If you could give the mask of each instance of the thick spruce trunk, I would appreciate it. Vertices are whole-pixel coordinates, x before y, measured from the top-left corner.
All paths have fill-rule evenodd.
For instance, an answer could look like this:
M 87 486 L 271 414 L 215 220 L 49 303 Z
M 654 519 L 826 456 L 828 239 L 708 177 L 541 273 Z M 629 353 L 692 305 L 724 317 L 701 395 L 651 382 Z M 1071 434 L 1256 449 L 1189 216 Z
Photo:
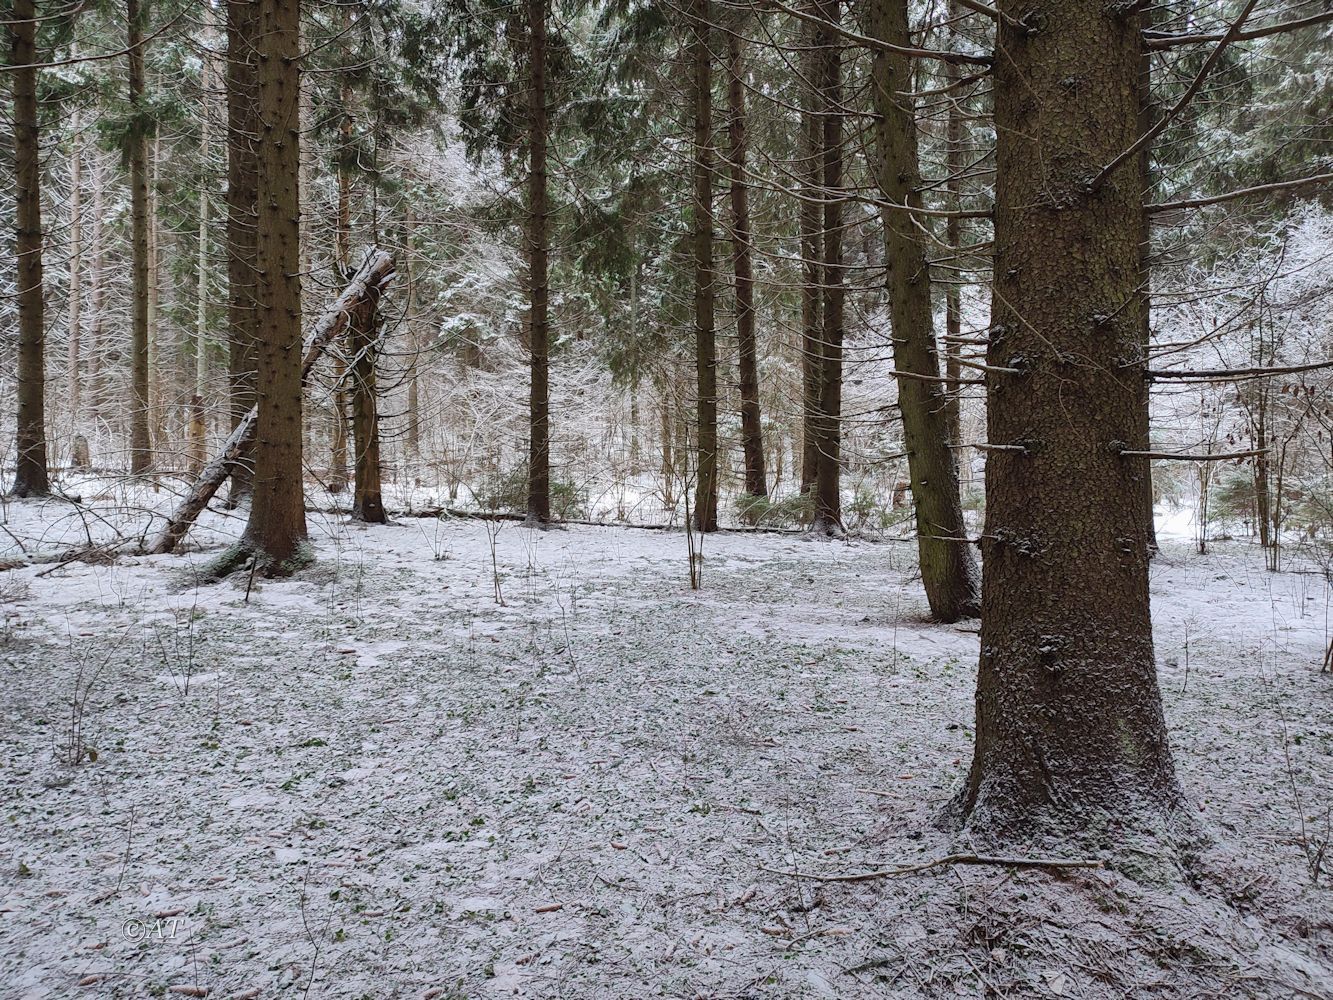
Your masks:
M 44 328 L 43 235 L 41 212 L 41 171 L 38 115 L 36 35 L 38 24 L 33 0 L 14 0 L 9 25 L 11 66 L 22 67 L 11 73 L 15 162 L 18 338 L 16 451 L 17 465 L 13 493 L 19 497 L 41 496 L 49 493 L 44 396 L 45 389 Z
M 526 0 L 529 51 L 528 164 L 528 230 L 530 369 L 527 517 L 531 524 L 547 524 L 550 518 L 549 349 L 550 343 L 548 263 L 549 255 L 549 219 L 547 163 L 548 129 L 547 86 L 547 0 Z
M 823 248 L 822 290 L 823 294 L 819 391 L 816 431 L 816 470 L 814 532 L 829 534 L 841 531 L 841 428 L 845 280 L 843 261 L 843 121 L 841 36 L 831 26 L 820 31 L 822 122 Z M 839 25 L 841 0 L 822 0 L 818 6 L 819 13 L 830 26 Z
M 149 113 L 145 101 L 144 28 L 147 16 L 146 5 L 140 0 L 127 0 L 128 48 L 127 53 L 129 98 L 132 114 L 127 137 L 129 175 L 131 191 L 131 333 L 130 472 L 139 476 L 149 471 L 152 465 L 151 410 L 149 336 L 150 260 L 148 148 Z
M 1185 814 L 1169 748 L 1156 676 L 1148 590 L 1148 549 L 1142 528 L 1141 458 L 1125 457 L 1140 427 L 1140 218 L 1141 185 L 1138 164 L 1128 163 L 1094 191 L 1089 180 L 1137 138 L 1139 117 L 1139 18 L 1111 15 L 1103 0 L 1074 0 L 1038 7 L 1029 0 L 1001 0 L 994 72 L 996 134 L 995 285 L 988 364 L 1021 373 L 988 372 L 989 442 L 1023 449 L 992 452 L 987 465 L 987 506 L 975 754 L 968 780 L 956 803 L 973 844 L 1053 838 L 1111 848 L 1136 834 L 1163 836 Z M 1039 11 L 1042 30 L 1025 34 L 1019 26 Z
M 227 142 L 228 177 L 226 226 L 228 293 L 229 404 L 231 428 L 235 430 L 256 403 L 256 352 L 259 313 L 256 304 L 257 206 L 259 123 L 256 42 L 259 8 L 257 0 L 233 0 L 225 5 L 227 34 L 226 86 L 228 127 Z M 244 462 L 232 465 L 229 503 L 233 506 L 252 492 L 253 467 Z
M 949 431 L 946 388 L 940 381 L 932 306 L 932 290 L 926 250 L 911 211 L 922 207 L 917 127 L 912 89 L 911 56 L 880 50 L 874 56 L 872 92 L 876 116 L 875 137 L 880 162 L 878 183 L 887 205 L 882 210 L 894 357 L 898 394 L 916 520 L 919 566 L 931 613 L 939 621 L 952 622 L 979 614 L 979 571 L 970 546 L 959 542 L 966 534 Z M 872 0 L 868 27 L 872 36 L 904 49 L 910 46 L 907 0 Z
M 730 30 L 727 34 L 730 192 L 737 337 L 742 448 L 745 468 L 745 493 L 751 496 L 768 497 L 763 438 L 758 365 L 749 197 L 749 184 L 746 174 L 746 126 L 744 66 L 741 37 Z
M 693 242 L 695 281 L 695 352 L 697 400 L 697 429 L 696 490 L 693 516 L 695 529 L 702 532 L 717 531 L 719 474 L 717 413 L 718 403 L 715 310 L 716 280 L 713 252 L 713 175 L 715 167 L 712 149 L 712 57 L 709 44 L 712 19 L 710 0 L 694 0 L 692 7 L 691 41 L 689 48 L 693 73 L 694 155 Z
M 1147 207 L 1151 201 L 1155 182 L 1153 171 L 1152 146 L 1150 142 L 1140 153 L 1138 163 L 1140 175 L 1139 290 L 1142 301 L 1138 312 L 1140 324 L 1140 352 L 1146 363 L 1151 341 L 1151 264 L 1152 242 L 1151 217 Z M 1156 124 L 1159 111 L 1152 98 L 1152 52 L 1145 41 L 1141 40 L 1139 69 L 1140 105 L 1139 130 L 1142 135 Z M 1144 531 L 1150 552 L 1155 553 L 1158 548 L 1155 528 L 1154 493 L 1151 461 L 1145 460 L 1141 463 L 1140 476 L 1138 483 Z M 1136 388 L 1139 392 L 1138 413 L 1139 424 L 1135 439 L 1135 450 L 1151 450 L 1150 404 L 1150 382 L 1144 378 Z M 1158 22 L 1159 8 L 1150 5 L 1141 16 L 1144 29 L 1153 27 Z
M 300 251 L 299 130 L 300 70 L 300 4 L 279 0 L 261 0 L 256 43 L 260 124 L 258 205 L 258 398 L 253 495 L 249 520 L 240 545 L 266 574 L 286 575 L 307 559 L 303 486 Z

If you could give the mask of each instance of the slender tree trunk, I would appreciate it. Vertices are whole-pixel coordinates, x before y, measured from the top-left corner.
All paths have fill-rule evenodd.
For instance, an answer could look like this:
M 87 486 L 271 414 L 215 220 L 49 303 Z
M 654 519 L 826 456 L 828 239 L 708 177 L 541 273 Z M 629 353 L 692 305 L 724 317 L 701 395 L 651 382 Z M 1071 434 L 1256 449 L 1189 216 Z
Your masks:
M 308 558 L 303 497 L 300 244 L 300 143 L 299 120 L 300 80 L 300 4 L 283 0 L 260 0 L 258 32 L 255 37 L 258 71 L 260 141 L 258 145 L 258 413 L 256 433 L 254 491 L 249 520 L 241 545 L 267 574 L 287 574 Z
M 91 261 L 89 280 L 89 304 L 92 315 L 90 321 L 88 350 L 89 358 L 89 380 L 86 396 L 88 415 L 94 422 L 101 418 L 105 399 L 104 380 L 100 361 L 104 346 L 105 291 L 105 248 L 104 203 L 105 174 L 101 159 L 94 148 L 90 158 L 89 169 L 92 192 Z
M 547 0 L 526 0 L 529 50 L 528 165 L 528 228 L 530 377 L 527 517 L 530 523 L 544 524 L 550 521 L 549 345 L 550 341 L 548 270 L 549 242 L 548 226 L 549 220 L 547 162 L 548 128 L 547 88 Z
M 226 85 L 228 125 L 227 146 L 228 168 L 226 239 L 227 243 L 229 390 L 230 424 L 233 432 L 257 401 L 257 350 L 259 315 L 256 299 L 258 275 L 257 254 L 258 143 L 261 129 L 258 111 L 257 55 L 255 48 L 258 31 L 259 5 L 257 0 L 231 0 L 226 4 L 227 44 Z M 253 492 L 253 466 L 244 462 L 233 466 L 229 502 L 233 507 Z
M 746 127 L 744 67 L 740 36 L 732 31 L 727 32 L 728 47 L 728 75 L 730 196 L 732 215 L 733 266 L 735 278 L 736 317 L 738 348 L 739 385 L 741 401 L 741 432 L 745 466 L 745 491 L 749 496 L 768 497 L 767 479 L 764 454 L 755 322 L 754 285 L 751 242 L 752 238 L 749 205 L 749 187 L 746 175 Z
M 155 463 L 161 463 L 168 444 L 166 430 L 167 406 L 165 401 L 168 389 L 163 358 L 163 341 L 161 317 L 161 232 L 159 224 L 158 197 L 161 156 L 161 134 L 155 134 L 149 147 L 147 192 L 148 276 L 147 310 L 148 350 L 148 394 L 149 438 Z
M 137 476 L 148 472 L 152 464 L 152 446 L 150 426 L 149 320 L 150 256 L 148 169 L 148 124 L 146 119 L 143 33 L 146 20 L 146 9 L 141 0 L 127 0 L 128 46 L 128 86 L 130 103 L 134 116 L 127 139 L 131 194 L 131 249 L 132 253 L 131 328 L 130 471 Z
M 1109 16 L 1104 0 L 1072 0 L 1044 7 L 1041 31 L 1024 34 L 1019 21 L 1029 8 L 1023 0 L 1001 0 L 994 72 L 996 149 L 995 286 L 988 364 L 1006 370 L 988 374 L 988 441 L 1022 449 L 994 451 L 988 459 L 983 598 L 974 761 L 957 803 L 974 845 L 1059 839 L 1061 843 L 1109 848 L 1142 834 L 1160 838 L 1187 821 L 1172 763 L 1155 671 L 1139 481 L 1143 459 L 1121 455 L 1138 439 L 1141 366 L 1125 367 L 1139 349 L 1141 189 L 1137 164 L 1128 163 L 1096 191 L 1087 182 L 1139 135 L 1139 17 Z
M 73 135 L 69 169 L 70 181 L 69 212 L 69 280 L 66 403 L 69 408 L 72 436 L 77 433 L 81 417 L 82 401 L 81 364 L 82 342 L 83 226 L 82 196 L 84 143 L 82 117 L 77 110 L 71 115 L 71 128 Z
M 843 164 L 843 134 L 841 38 L 831 26 L 820 30 L 823 112 L 822 172 L 824 193 L 823 225 L 824 231 L 822 344 L 817 433 L 816 495 L 814 529 L 818 533 L 834 533 L 841 530 L 841 404 L 845 289 L 842 246 L 844 201 L 841 195 Z M 819 10 L 829 26 L 839 25 L 841 0 L 821 0 Z
M 886 202 L 904 209 L 882 208 L 894 356 L 898 393 L 916 520 L 919 566 L 931 613 L 938 621 L 953 622 L 979 613 L 979 572 L 970 548 L 958 541 L 966 535 L 955 463 L 950 448 L 945 387 L 940 384 L 932 306 L 932 292 L 927 254 L 911 211 L 922 207 L 918 141 L 910 56 L 877 49 L 872 70 L 880 189 Z M 910 47 L 907 0 L 872 0 L 869 30 L 873 36 L 901 48 Z
M 330 441 L 331 449 L 328 488 L 331 493 L 339 494 L 346 490 L 348 479 L 347 417 L 348 401 L 345 386 L 347 378 L 347 366 L 343 351 L 335 351 L 333 361 L 332 418 L 330 428 Z M 335 267 L 340 279 L 346 279 L 349 270 L 351 257 L 351 176 L 346 164 L 340 157 L 338 168 L 338 198 L 335 228 Z M 353 143 L 352 94 L 350 84 L 344 83 L 340 91 L 343 115 L 340 125 L 341 157 L 348 156 Z
M 377 293 L 360 305 L 350 320 L 348 331 L 352 359 L 351 374 L 353 379 L 352 414 L 355 466 L 353 519 L 368 523 L 385 524 L 387 520 L 382 500 L 378 400 L 376 372 L 376 343 L 378 335 Z
M 198 198 L 196 320 L 194 382 L 190 400 L 188 433 L 191 471 L 197 475 L 202 469 L 207 457 L 206 428 L 204 401 L 207 378 L 208 235 L 209 209 L 208 183 L 201 183 Z M 200 142 L 201 176 L 207 178 L 211 136 L 210 94 L 213 84 L 211 59 L 206 55 L 201 81 L 203 93 L 200 110 L 201 133 Z M 212 8 L 205 6 L 204 46 L 213 44 Z
M 420 353 L 423 347 L 419 333 L 415 259 L 415 216 L 410 206 L 406 211 L 405 226 L 406 234 L 405 243 L 406 313 L 404 322 L 407 328 L 410 357 L 407 381 L 406 420 L 406 444 L 409 457 L 416 460 L 420 455 Z
M 16 209 L 17 300 L 18 314 L 17 415 L 16 434 L 17 466 L 13 493 L 20 498 L 49 494 L 44 395 L 45 390 L 44 329 L 43 234 L 41 211 L 41 171 L 38 118 L 36 33 L 38 24 L 33 0 L 14 0 L 9 24 L 11 65 L 21 67 L 11 73 L 15 161 Z
M 802 182 L 799 216 L 802 276 L 801 296 L 802 444 L 800 481 L 802 494 L 814 491 L 817 477 L 819 448 L 818 438 L 820 394 L 822 371 L 822 295 L 824 242 L 820 201 L 822 194 L 823 135 L 815 85 L 820 73 L 821 57 L 817 47 L 821 36 L 817 28 L 809 25 L 802 36 L 806 49 L 802 62 L 802 75 L 809 84 L 803 85 L 800 140 L 800 174 Z M 807 5 L 810 13 L 819 13 L 817 0 Z
M 717 417 L 718 404 L 715 311 L 716 277 L 713 254 L 713 235 L 712 66 L 709 38 L 712 17 L 710 0 L 693 0 L 690 51 L 693 74 L 694 120 L 694 162 L 693 239 L 695 282 L 695 332 L 697 399 L 697 448 L 696 489 L 693 515 L 695 529 L 701 532 L 716 531 L 718 526 L 718 440 Z
M 947 393 L 945 404 L 945 422 L 949 444 L 958 445 L 962 443 L 962 393 L 960 356 L 962 352 L 961 285 L 961 270 L 962 222 L 956 215 L 946 219 L 945 238 L 949 251 L 950 270 L 945 276 L 946 337 L 945 342 L 945 369 Z M 962 174 L 965 168 L 964 150 L 965 128 L 962 97 L 957 88 L 950 90 L 946 121 L 946 189 L 948 209 L 953 212 L 961 212 Z M 948 63 L 945 68 L 946 79 L 950 85 L 957 85 L 962 77 L 958 64 Z M 948 11 L 952 20 L 963 14 L 957 0 L 950 0 Z M 966 455 L 957 450 L 953 457 L 960 474 L 966 463 Z

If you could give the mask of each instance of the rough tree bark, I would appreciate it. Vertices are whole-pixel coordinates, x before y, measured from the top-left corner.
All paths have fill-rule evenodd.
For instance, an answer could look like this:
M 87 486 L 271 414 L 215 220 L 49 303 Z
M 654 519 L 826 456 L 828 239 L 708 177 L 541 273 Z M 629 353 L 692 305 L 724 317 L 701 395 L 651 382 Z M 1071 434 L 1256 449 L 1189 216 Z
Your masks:
M 880 50 L 875 53 L 872 75 L 879 186 L 887 205 L 882 211 L 894 357 L 898 394 L 916 521 L 919 566 L 931 613 L 938 620 L 951 623 L 979 613 L 979 572 L 971 548 L 957 541 L 966 535 L 955 464 L 950 447 L 946 387 L 940 383 L 928 258 L 912 210 L 922 206 L 917 127 L 910 55 Z M 870 35 L 901 48 L 911 47 L 907 0 L 872 0 L 868 21 Z
M 352 518 L 366 523 L 385 524 L 387 519 L 382 500 L 376 359 L 378 331 L 377 289 L 354 308 L 348 324 L 348 339 L 352 357 L 350 370 L 353 381 L 352 404 L 352 422 L 354 449 L 354 498 Z
M 248 524 L 239 546 L 266 575 L 286 575 L 308 560 L 303 492 L 300 251 L 299 130 L 300 70 L 300 4 L 279 0 L 261 0 L 256 44 L 260 124 L 258 205 L 258 397 L 253 496 Z
M 1108 848 L 1135 834 L 1168 835 L 1185 814 L 1169 748 L 1156 676 L 1148 594 L 1148 556 L 1138 486 L 1143 459 L 1124 456 L 1139 429 L 1139 252 L 1141 187 L 1137 164 L 1129 161 L 1095 191 L 1089 179 L 1136 140 L 1139 116 L 1139 17 L 1109 15 L 1104 0 L 1073 0 L 1041 7 L 1041 31 L 1025 32 L 1031 0 L 1001 0 L 994 73 L 996 134 L 995 287 L 988 362 L 1011 372 L 988 372 L 989 442 L 1023 449 L 994 451 L 989 457 L 975 757 L 956 806 L 974 844 L 1032 839 L 1046 835 Z
M 33 0 L 15 0 L 9 21 L 11 66 L 21 67 L 11 72 L 15 161 L 18 337 L 16 450 L 17 463 L 13 494 L 21 498 L 49 494 L 44 398 L 45 386 L 44 336 L 43 234 L 41 212 L 41 172 L 38 113 L 36 38 L 38 23 Z
M 550 519 L 549 347 L 550 343 L 548 268 L 549 246 L 549 220 L 547 162 L 548 132 L 547 83 L 547 0 L 526 0 L 529 53 L 528 128 L 528 229 L 529 339 L 530 369 L 527 517 L 531 524 L 547 524 Z
M 751 242 L 752 238 L 749 205 L 749 185 L 746 175 L 746 126 L 744 66 L 741 37 L 734 31 L 727 31 L 730 192 L 737 331 L 741 432 L 745 471 L 745 493 L 751 496 L 768 497 L 763 438 L 755 322 L 754 285 Z
M 127 0 L 128 48 L 127 52 L 128 90 L 132 114 L 126 138 L 131 192 L 131 325 L 130 472 L 135 475 L 147 474 L 152 464 L 149 335 L 150 255 L 148 170 L 148 110 L 145 105 L 144 29 L 147 18 L 146 5 L 139 0 Z
M 256 51 L 259 7 L 255 0 L 232 0 L 226 4 L 227 46 L 226 83 L 228 128 L 227 143 L 228 164 L 226 242 L 227 246 L 228 304 L 229 405 L 233 433 L 256 403 L 256 347 L 259 316 L 256 301 L 258 142 L 259 131 Z M 234 507 L 252 491 L 253 469 L 245 462 L 232 465 L 229 504 Z
M 66 397 L 66 403 L 70 411 L 71 438 L 78 433 L 82 407 L 81 358 L 82 350 L 83 252 L 82 163 L 85 146 L 82 117 L 77 110 L 71 115 L 72 144 L 69 163 L 70 180 L 69 215 L 69 280 Z
M 233 476 L 236 466 L 250 466 L 258 419 L 258 406 L 253 406 L 238 422 L 220 451 L 207 464 L 160 532 L 144 547 L 148 554 L 164 554 L 172 552 L 228 476 Z M 303 353 L 301 365 L 301 380 L 303 385 L 330 343 L 343 334 L 353 313 L 370 297 L 377 301 L 394 277 L 393 261 L 386 252 L 378 251 L 366 256 L 348 286 L 314 326 Z
M 350 83 L 344 82 L 340 89 L 340 99 L 343 113 L 339 129 L 341 148 L 337 171 L 338 193 L 335 239 L 334 265 L 340 280 L 347 277 L 351 259 L 351 177 L 348 165 L 343 158 L 351 156 L 354 137 L 352 110 L 352 90 Z M 328 491 L 336 495 L 346 490 L 348 480 L 347 412 L 348 400 L 345 384 L 347 379 L 346 360 L 342 352 L 334 352 L 332 406 L 330 433 L 330 465 L 327 480 Z M 349 10 L 344 13 L 344 30 L 350 30 L 352 16 Z
M 945 369 L 946 381 L 945 419 L 948 441 L 955 445 L 962 443 L 962 393 L 960 356 L 962 352 L 961 289 L 961 263 L 959 253 L 962 243 L 962 221 L 954 214 L 945 221 L 945 241 L 949 251 L 949 271 L 945 276 Z M 953 62 L 945 65 L 945 79 L 954 88 L 950 91 L 946 116 L 945 159 L 947 206 L 954 213 L 961 211 L 963 181 L 965 126 L 962 96 L 956 87 L 962 77 L 960 67 Z M 963 13 L 957 0 L 950 0 L 948 8 L 949 17 L 954 26 L 950 35 L 958 40 L 957 20 Z M 961 477 L 961 470 L 966 467 L 967 457 L 957 450 L 954 455 L 955 466 Z
M 802 494 L 815 489 L 818 465 L 818 420 L 822 366 L 822 263 L 824 250 L 821 206 L 822 187 L 823 136 L 815 86 L 821 64 L 818 46 L 820 38 L 819 28 L 808 24 L 802 36 L 805 48 L 801 61 L 803 83 L 799 154 L 801 183 L 799 217 L 802 277 L 801 295 L 802 441 L 800 481 Z M 813 0 L 806 8 L 813 14 L 818 12 L 817 0 Z
M 695 529 L 703 533 L 718 530 L 718 403 L 715 313 L 716 277 L 713 254 L 713 173 L 715 168 L 712 147 L 712 57 L 709 44 L 712 19 L 710 0 L 694 0 L 692 7 L 690 53 L 693 76 L 693 149 L 694 157 L 693 240 L 695 283 L 695 353 L 697 394 L 696 489 L 693 516 Z
M 1139 343 L 1141 356 L 1146 364 L 1151 342 L 1151 264 L 1152 242 L 1151 217 L 1147 206 L 1152 202 L 1155 185 L 1151 142 L 1143 148 L 1138 158 L 1140 195 L 1139 263 L 1138 280 L 1142 302 L 1139 310 L 1140 334 Z M 1152 97 L 1152 51 L 1142 37 L 1140 41 L 1139 69 L 1140 107 L 1138 127 L 1141 134 L 1145 134 L 1156 125 L 1159 111 Z M 1141 464 L 1138 483 L 1144 531 L 1151 554 L 1158 550 L 1155 527 L 1154 492 L 1151 461 L 1145 459 Z M 1145 378 L 1135 387 L 1140 397 L 1138 403 L 1138 426 L 1134 446 L 1136 450 L 1151 451 L 1150 403 L 1150 381 Z M 1147 30 L 1159 22 L 1160 9 L 1155 5 L 1149 5 L 1141 16 L 1142 27 Z
M 841 406 L 845 288 L 842 245 L 844 200 L 841 196 L 843 166 L 842 39 L 835 29 L 841 20 L 840 0 L 821 0 L 817 9 L 829 27 L 820 29 L 822 124 L 823 237 L 824 247 L 822 280 L 823 292 L 819 402 L 816 430 L 817 452 L 814 524 L 815 533 L 829 534 L 841 531 Z

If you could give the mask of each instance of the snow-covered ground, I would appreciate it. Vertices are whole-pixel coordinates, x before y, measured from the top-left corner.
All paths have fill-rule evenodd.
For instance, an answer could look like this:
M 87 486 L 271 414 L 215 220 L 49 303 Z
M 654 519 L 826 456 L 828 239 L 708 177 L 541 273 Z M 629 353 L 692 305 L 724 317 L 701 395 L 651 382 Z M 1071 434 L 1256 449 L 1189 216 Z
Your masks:
M 405 517 L 374 529 L 311 513 L 318 562 L 292 580 L 205 582 L 199 569 L 242 522 L 211 512 L 186 555 L 28 564 L 32 556 L 144 529 L 146 508 L 169 502 L 110 483 L 83 482 L 83 504 L 11 502 L 4 512 L 4 556 L 26 564 L 0 574 L 0 796 L 0 996 L 642 997 L 1333 996 L 1333 856 L 1315 885 L 1311 860 L 1328 840 L 1333 787 L 1333 677 L 1318 674 L 1333 615 L 1327 578 L 1297 555 L 1275 576 L 1247 543 L 1216 543 L 1206 558 L 1173 541 L 1151 570 L 1161 677 L 1181 775 L 1217 842 L 1187 888 L 1122 871 L 1045 872 L 963 867 L 853 884 L 819 885 L 781 872 L 851 872 L 938 857 L 953 846 L 932 822 L 969 762 L 976 628 L 928 625 L 909 543 L 818 542 L 791 534 L 726 534 L 706 540 L 702 592 L 690 591 L 683 532 L 581 527 L 539 532 L 511 523 Z

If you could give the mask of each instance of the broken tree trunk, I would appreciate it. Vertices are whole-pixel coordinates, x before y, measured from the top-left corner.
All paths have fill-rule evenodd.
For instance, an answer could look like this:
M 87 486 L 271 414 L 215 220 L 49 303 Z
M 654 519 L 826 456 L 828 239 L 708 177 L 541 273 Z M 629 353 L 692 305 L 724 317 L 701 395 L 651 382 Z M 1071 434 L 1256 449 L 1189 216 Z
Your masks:
M 254 443 L 257 419 L 257 407 L 252 407 L 236 426 L 218 454 L 206 464 L 197 479 L 162 529 L 143 550 L 148 554 L 164 554 L 173 552 L 180 541 L 236 466 L 246 460 Z M 347 327 L 350 316 L 369 298 L 377 299 L 393 278 L 395 272 L 392 258 L 382 250 L 367 253 L 347 287 L 313 328 L 303 354 L 302 377 L 304 383 L 325 348 Z

